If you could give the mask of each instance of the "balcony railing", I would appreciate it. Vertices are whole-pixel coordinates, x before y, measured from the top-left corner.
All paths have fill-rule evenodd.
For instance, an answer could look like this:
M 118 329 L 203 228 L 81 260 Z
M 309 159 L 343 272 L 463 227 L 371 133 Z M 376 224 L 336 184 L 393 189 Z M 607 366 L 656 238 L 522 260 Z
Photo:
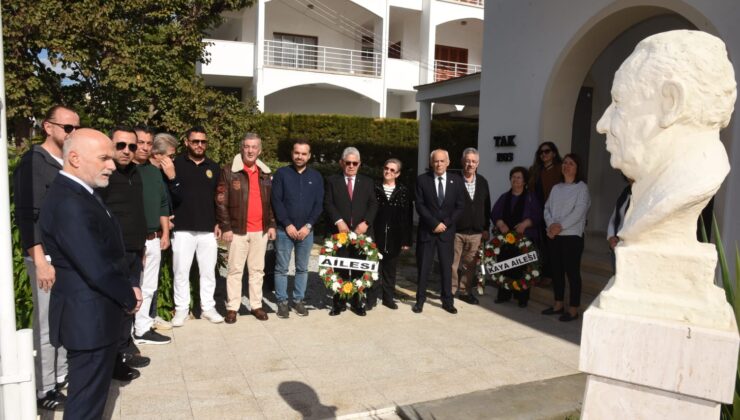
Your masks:
M 455 3 L 460 3 L 477 6 L 482 7 L 484 7 L 484 4 L 485 0 L 445 0 Z
M 481 71 L 481 65 L 439 60 L 435 60 L 434 72 L 435 74 L 435 81 L 440 81 L 475 73 Z
M 279 41 L 265 40 L 265 66 L 308 71 L 345 74 L 363 76 L 379 77 L 381 73 L 381 54 L 377 52 L 362 51 L 306 44 L 301 44 Z

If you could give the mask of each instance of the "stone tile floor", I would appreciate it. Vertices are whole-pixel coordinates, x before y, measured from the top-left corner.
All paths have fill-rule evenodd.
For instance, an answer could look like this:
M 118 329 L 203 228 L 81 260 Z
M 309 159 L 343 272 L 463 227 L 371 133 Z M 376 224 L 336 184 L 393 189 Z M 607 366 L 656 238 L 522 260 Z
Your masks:
M 106 419 L 254 419 L 395 418 L 395 407 L 509 385 L 577 374 L 581 322 L 561 323 L 556 318 L 539 315 L 542 306 L 532 303 L 524 310 L 513 304 L 494 305 L 495 289 L 487 288 L 478 306 L 456 301 L 459 314 L 451 315 L 441 309 L 438 300 L 429 299 L 422 314 L 411 313 L 411 300 L 400 302 L 397 312 L 380 306 L 360 318 L 348 310 L 339 317 L 329 317 L 327 309 L 312 309 L 308 317 L 300 318 L 293 311 L 289 319 L 279 319 L 271 312 L 269 321 L 261 322 L 250 316 L 240 316 L 236 324 L 212 324 L 207 321 L 191 319 L 183 327 L 164 332 L 174 338 L 170 345 L 141 346 L 142 353 L 152 359 L 151 365 L 142 369 L 140 378 L 128 384 L 114 382 L 106 409 Z M 313 306 L 322 307 L 327 301 L 317 276 L 312 272 L 308 288 L 315 297 Z M 409 283 L 400 282 L 400 292 L 408 291 Z M 62 418 L 58 414 L 41 418 Z

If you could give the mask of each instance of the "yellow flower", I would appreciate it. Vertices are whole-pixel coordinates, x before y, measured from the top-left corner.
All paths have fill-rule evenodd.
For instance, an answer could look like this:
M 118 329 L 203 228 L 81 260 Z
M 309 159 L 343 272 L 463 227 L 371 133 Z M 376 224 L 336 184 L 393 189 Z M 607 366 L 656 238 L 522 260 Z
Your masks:
M 348 240 L 348 236 L 347 233 L 340 233 L 338 234 L 337 235 L 337 239 L 338 243 L 342 245 L 346 244 Z
M 514 244 L 516 241 L 516 237 L 511 233 L 507 233 L 505 237 L 506 242 L 509 244 Z
M 516 281 L 515 281 L 511 283 L 512 288 L 514 288 L 514 290 L 519 291 L 520 289 Z
M 342 287 L 342 291 L 347 294 L 351 293 L 353 288 L 353 284 L 350 282 L 348 281 L 344 283 Z

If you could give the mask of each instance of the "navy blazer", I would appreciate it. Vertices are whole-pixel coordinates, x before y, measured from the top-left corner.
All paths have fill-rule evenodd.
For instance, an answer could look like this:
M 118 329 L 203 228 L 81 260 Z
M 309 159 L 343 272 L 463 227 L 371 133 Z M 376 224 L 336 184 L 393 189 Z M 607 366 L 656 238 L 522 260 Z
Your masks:
M 418 242 L 426 242 L 438 237 L 443 241 L 454 241 L 456 229 L 456 223 L 464 211 L 466 190 L 462 177 L 451 172 L 447 172 L 444 201 L 440 207 L 437 198 L 436 175 L 430 171 L 417 177 L 416 188 L 416 209 L 419 216 L 418 237 Z M 438 234 L 433 233 L 434 228 L 441 222 L 447 227 L 445 232 Z
M 339 233 L 335 221 L 342 219 L 352 231 L 364 220 L 369 226 L 366 236 L 373 236 L 373 224 L 378 208 L 378 204 L 374 189 L 374 183 L 369 177 L 362 175 L 356 175 L 353 190 L 353 196 L 351 201 L 347 190 L 346 177 L 342 174 L 327 177 L 324 198 L 324 210 L 327 214 L 327 221 L 330 233 Z
M 44 247 L 50 257 L 56 273 L 56 280 L 51 290 L 49 317 L 51 343 L 57 347 L 61 345 L 70 350 L 92 350 L 112 344 L 118 339 L 124 312 L 136 307 L 136 299 L 126 273 L 125 250 L 121 230 L 114 216 L 109 214 L 103 205 L 80 184 L 63 175 L 58 175 L 51 185 L 41 210 L 40 221 Z

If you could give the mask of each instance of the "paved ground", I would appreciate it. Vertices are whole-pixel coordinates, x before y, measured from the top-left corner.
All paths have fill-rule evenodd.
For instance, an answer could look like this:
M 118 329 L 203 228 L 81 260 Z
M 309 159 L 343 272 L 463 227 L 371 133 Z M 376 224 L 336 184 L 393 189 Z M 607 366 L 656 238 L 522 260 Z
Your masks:
M 411 313 L 410 302 L 400 302 L 400 310 L 394 311 L 381 306 L 362 318 L 348 311 L 337 317 L 329 317 L 327 309 L 312 309 L 309 317 L 301 318 L 292 313 L 288 320 L 279 319 L 271 313 L 268 322 L 261 322 L 250 316 L 240 316 L 236 325 L 211 324 L 203 320 L 189 320 L 184 327 L 165 332 L 173 337 L 172 344 L 161 346 L 141 346 L 143 354 L 151 357 L 152 364 L 144 369 L 140 378 L 125 386 L 114 381 L 107 408 L 107 419 L 288 419 L 359 418 L 394 419 L 397 407 L 454 397 L 465 403 L 469 393 L 577 374 L 580 321 L 568 324 L 540 315 L 541 306 L 532 303 L 526 310 L 512 304 L 494 305 L 491 288 L 478 305 L 473 306 L 457 301 L 458 315 L 451 315 L 441 309 L 438 300 L 429 299 L 422 314 Z M 309 280 L 313 306 L 322 308 L 327 298 L 314 272 Z M 420 406 L 421 418 L 455 418 L 433 415 L 434 407 Z M 401 291 L 414 287 L 407 280 L 400 282 Z M 583 390 L 576 389 L 571 397 L 578 399 Z M 403 270 L 408 276 L 413 272 L 413 265 Z

